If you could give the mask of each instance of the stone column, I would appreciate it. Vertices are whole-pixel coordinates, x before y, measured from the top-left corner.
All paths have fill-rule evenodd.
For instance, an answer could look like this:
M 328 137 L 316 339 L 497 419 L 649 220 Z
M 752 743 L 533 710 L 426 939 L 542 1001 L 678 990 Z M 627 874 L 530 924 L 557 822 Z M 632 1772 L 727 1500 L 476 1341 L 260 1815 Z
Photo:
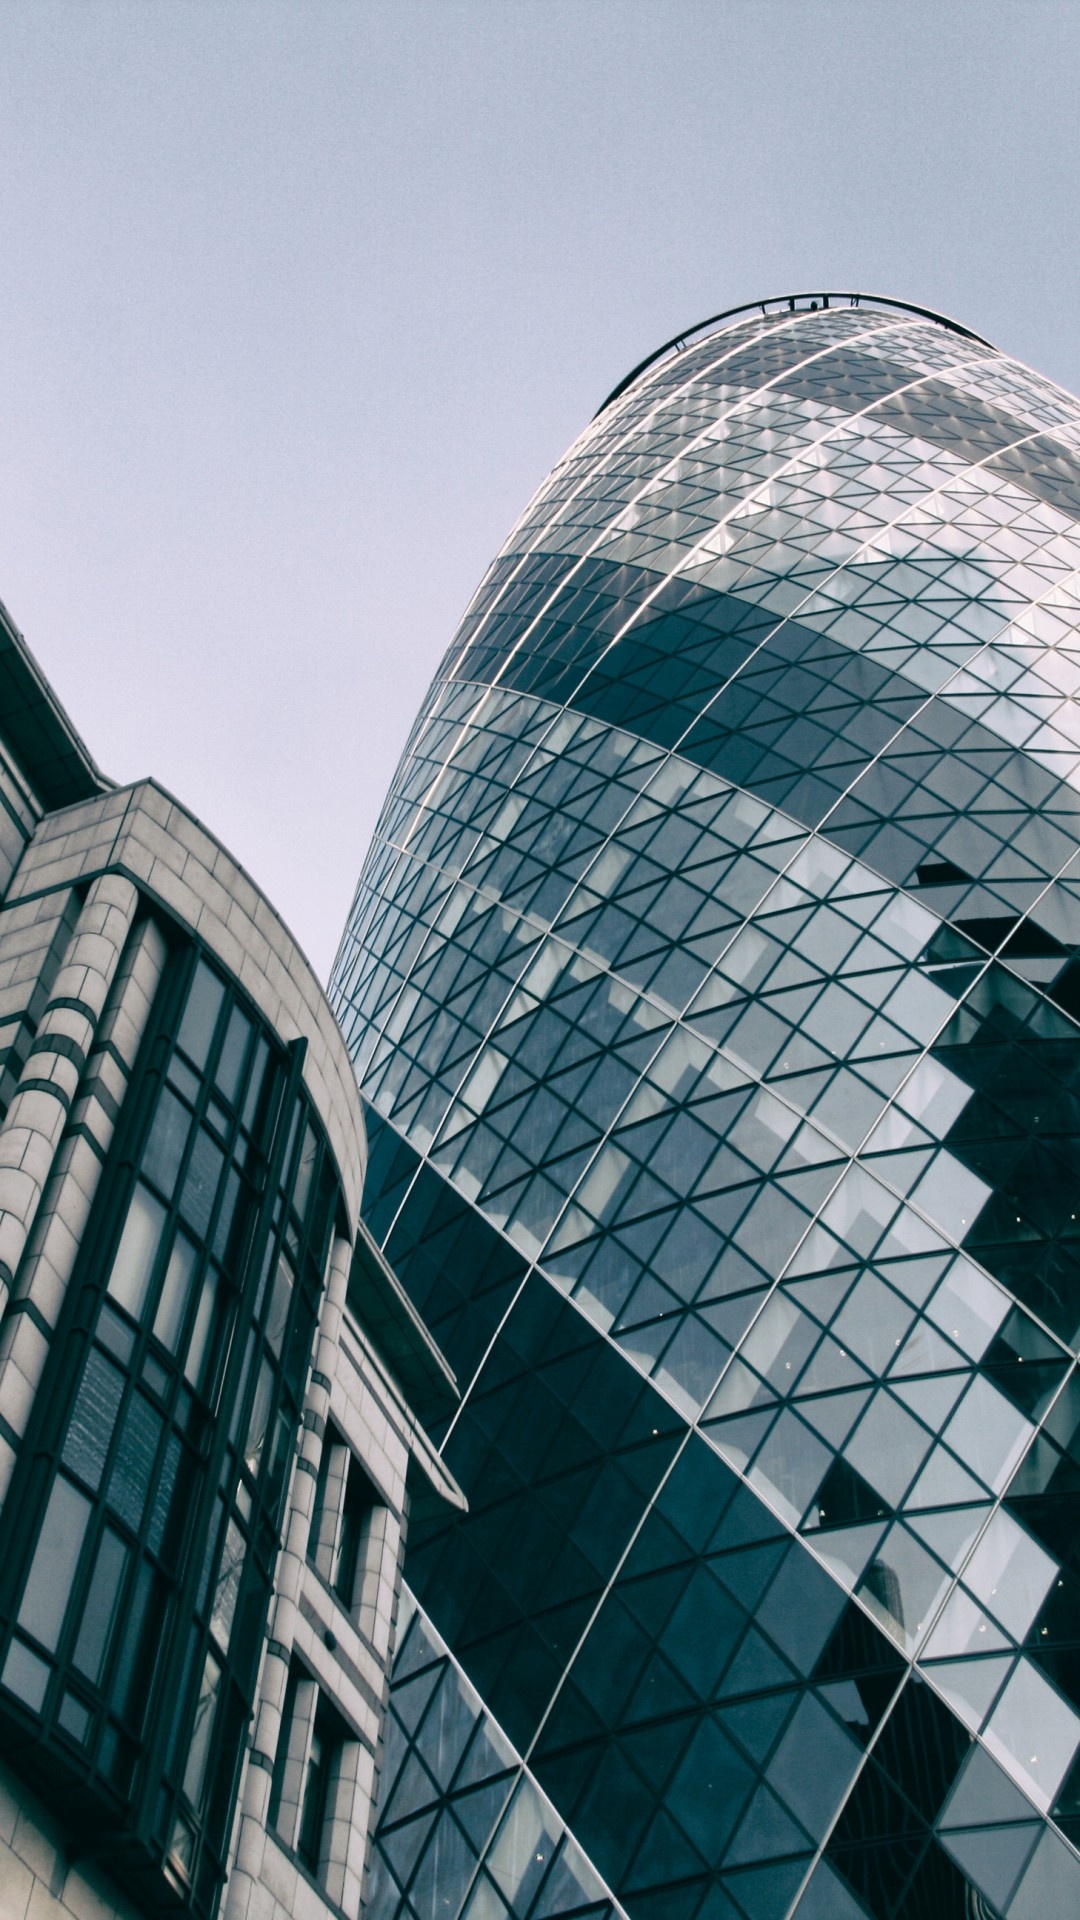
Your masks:
M 165 959 L 165 940 L 155 925 L 146 921 L 133 939 L 127 939 L 138 897 L 133 885 L 112 874 L 96 882 L 78 920 L 0 1134 L 0 1237 L 7 1269 L 0 1280 L 6 1310 L 0 1318 L 0 1507 L 5 1499 L 17 1452 L 36 1394 Z
M 0 1312 L 7 1304 L 53 1161 L 133 919 L 138 896 L 132 883 L 119 875 L 104 875 L 94 882 L 83 907 L 0 1132 Z
M 285 1524 L 284 1543 L 277 1565 L 266 1652 L 256 1692 L 257 1712 L 253 1743 L 246 1760 L 234 1854 L 223 1910 L 226 1920 L 243 1920 L 263 1872 L 272 1776 L 280 1738 L 292 1651 L 296 1637 L 297 1613 L 313 1514 L 319 1461 L 330 1403 L 330 1389 L 351 1261 L 351 1246 L 345 1238 L 334 1236 L 300 1438 L 300 1446 Z M 284 1844 L 293 1847 L 300 1806 L 287 1800 L 301 1748 L 305 1765 L 318 1689 L 312 1684 L 294 1718 L 288 1759 L 293 1771 L 287 1774 L 281 1814 Z

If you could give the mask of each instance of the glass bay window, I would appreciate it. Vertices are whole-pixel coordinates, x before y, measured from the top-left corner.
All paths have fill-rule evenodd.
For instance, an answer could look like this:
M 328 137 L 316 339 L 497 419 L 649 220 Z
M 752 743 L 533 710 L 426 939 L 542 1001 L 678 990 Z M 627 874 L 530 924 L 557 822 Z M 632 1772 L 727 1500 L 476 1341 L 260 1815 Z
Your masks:
M 225 976 L 189 950 L 175 955 L 156 1032 L 144 1048 L 50 1360 L 51 1373 L 11 1495 L 16 1549 L 0 1572 L 0 1710 L 58 1784 L 70 1817 L 107 1853 L 114 1847 L 149 1906 L 212 1912 L 224 1869 L 234 1785 L 253 1695 L 288 1479 L 338 1196 L 337 1175 L 301 1084 L 303 1042 L 284 1050 Z

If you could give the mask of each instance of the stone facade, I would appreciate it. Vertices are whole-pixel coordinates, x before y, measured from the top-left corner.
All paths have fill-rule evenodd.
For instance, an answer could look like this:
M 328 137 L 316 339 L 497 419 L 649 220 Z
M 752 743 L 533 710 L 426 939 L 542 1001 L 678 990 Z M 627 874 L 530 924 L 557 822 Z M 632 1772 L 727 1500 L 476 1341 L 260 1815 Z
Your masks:
M 0 1762 L 0 1920 L 115 1920 L 140 1920 L 136 1906 L 125 1898 L 92 1860 L 71 1858 L 63 1826 L 25 1785 L 14 1768 Z
M 0 1630 L 9 1660 L 0 1670 L 0 1920 L 102 1920 L 181 1910 L 259 1918 L 359 1914 L 370 1810 L 378 1767 L 410 1494 L 461 1503 L 410 1402 L 453 1404 L 454 1378 L 364 1231 L 355 1246 L 367 1147 L 351 1063 L 319 984 L 285 925 L 241 868 L 196 819 L 151 780 L 117 790 L 100 775 L 13 629 L 0 623 L 0 983 L 0 1581 Z M 283 1479 L 269 1604 L 256 1623 L 261 1645 L 241 1647 L 251 1703 L 213 1879 L 185 1882 L 182 1848 L 152 1841 L 133 1789 L 131 1835 L 123 1832 L 122 1793 L 94 1829 L 94 1779 L 48 1704 L 85 1664 L 70 1620 L 52 1638 L 10 1569 L 43 1550 L 33 1478 L 52 1399 L 61 1394 L 94 1326 L 89 1295 L 109 1305 L 118 1285 L 93 1263 L 123 1154 L 132 1155 L 133 1106 L 147 1103 L 146 1048 L 180 1045 L 166 1027 L 178 971 L 202 970 L 250 1038 L 290 1071 L 302 1124 L 280 1148 L 302 1184 L 308 1139 L 332 1215 L 314 1345 L 301 1372 L 290 1464 Z M 215 1247 L 216 1279 L 249 1290 L 265 1341 L 274 1340 L 263 1298 L 270 1251 L 297 1229 L 272 1226 L 254 1173 L 248 1246 L 271 1232 L 260 1291 Z M 231 1618 L 221 1627 L 221 1593 L 244 1595 L 244 1544 L 220 1565 L 207 1672 L 227 1656 Z M 146 1284 L 163 1289 L 156 1320 L 133 1338 L 161 1374 L 164 1251 Z M 14 1656 L 53 1674 L 37 1699 L 12 1677 Z M 274 1221 L 314 1210 L 282 1185 Z M 203 1709 L 225 1724 L 213 1694 L 198 1698 L 191 1752 L 200 1747 Z M 72 1580 L 90 1591 L 89 1548 L 72 1558 Z M 247 1364 L 234 1418 L 258 1402 Z M 218 1384 L 239 1373 L 224 1335 Z M 63 1481 L 86 1508 L 82 1481 Z M 130 1404 L 152 1405 L 128 1382 Z

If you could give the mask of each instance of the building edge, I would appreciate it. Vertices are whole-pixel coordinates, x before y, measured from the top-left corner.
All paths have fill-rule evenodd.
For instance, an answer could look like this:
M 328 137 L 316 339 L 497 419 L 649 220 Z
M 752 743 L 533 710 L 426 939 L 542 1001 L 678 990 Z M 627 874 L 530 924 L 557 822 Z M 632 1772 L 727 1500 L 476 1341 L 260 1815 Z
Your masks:
M 365 1230 L 357 1227 L 367 1142 L 350 1059 L 320 985 L 280 916 L 219 841 L 153 779 L 118 788 L 100 772 L 10 619 L 0 609 L 0 1728 L 0 1912 L 5 1920 L 145 1914 L 357 1916 L 393 1646 L 409 1503 L 463 1503 L 420 1421 L 456 1403 L 454 1376 Z

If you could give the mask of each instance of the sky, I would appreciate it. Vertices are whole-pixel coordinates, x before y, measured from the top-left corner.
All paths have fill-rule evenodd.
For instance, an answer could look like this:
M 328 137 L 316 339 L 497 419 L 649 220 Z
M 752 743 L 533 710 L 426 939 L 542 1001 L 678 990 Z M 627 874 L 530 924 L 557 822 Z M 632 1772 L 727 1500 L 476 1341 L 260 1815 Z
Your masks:
M 100 765 L 120 783 L 152 774 L 219 836 L 273 901 L 325 980 L 384 794 L 423 693 L 486 566 L 544 475 L 624 373 L 661 341 L 718 310 L 767 295 L 822 288 L 888 293 L 946 312 L 1069 388 L 1080 389 L 1080 7 L 1070 0 L 283 0 L 0 0 L 0 596 Z

